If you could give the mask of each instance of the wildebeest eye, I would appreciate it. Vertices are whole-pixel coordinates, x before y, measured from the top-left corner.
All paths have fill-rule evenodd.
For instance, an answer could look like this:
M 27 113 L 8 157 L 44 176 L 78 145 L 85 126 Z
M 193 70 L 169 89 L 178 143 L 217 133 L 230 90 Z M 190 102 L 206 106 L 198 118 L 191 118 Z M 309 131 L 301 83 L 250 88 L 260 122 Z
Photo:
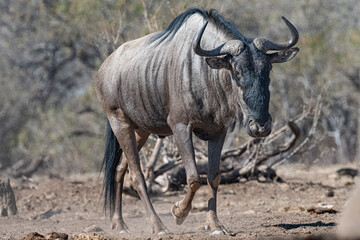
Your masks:
M 241 78 L 241 71 L 237 70 L 233 70 L 235 71 L 232 71 L 232 76 L 236 83 L 240 88 L 244 90 L 244 86 L 245 87 Z

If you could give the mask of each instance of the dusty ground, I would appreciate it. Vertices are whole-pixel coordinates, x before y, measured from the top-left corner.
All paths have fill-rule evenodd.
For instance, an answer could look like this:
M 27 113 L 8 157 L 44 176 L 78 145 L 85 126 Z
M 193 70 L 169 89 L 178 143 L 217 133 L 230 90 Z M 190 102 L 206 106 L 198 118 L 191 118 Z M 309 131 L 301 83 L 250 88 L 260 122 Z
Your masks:
M 338 177 L 334 172 L 343 166 L 319 167 L 306 168 L 299 166 L 283 167 L 278 170 L 278 175 L 284 179 L 286 183 L 259 183 L 254 181 L 220 186 L 218 197 L 219 218 L 227 228 L 233 232 L 236 236 L 228 236 L 212 237 L 200 227 L 205 218 L 207 197 L 206 186 L 201 187 L 193 202 L 193 210 L 183 224 L 179 226 L 174 223 L 170 210 L 171 207 L 185 192 L 170 192 L 160 196 L 152 196 L 152 201 L 160 217 L 173 234 L 159 237 L 150 234 L 150 227 L 143 207 L 140 200 L 125 194 L 124 201 L 124 218 L 133 235 L 120 235 L 110 229 L 110 221 L 104 214 L 102 210 L 101 186 L 103 181 L 99 175 L 87 175 L 71 176 L 67 179 L 51 178 L 37 178 L 22 180 L 12 180 L 12 185 L 17 199 L 18 215 L 0 218 L 0 239 L 19 239 L 32 232 L 37 232 L 45 235 L 51 232 L 65 233 L 74 239 L 147 239 L 151 238 L 162 239 L 262 239 L 291 239 L 295 238 L 306 239 L 312 235 L 327 240 L 336 230 L 336 224 L 347 198 L 351 195 L 355 180 L 349 177 Z M 306 210 L 320 204 L 332 205 L 338 213 L 312 214 Z

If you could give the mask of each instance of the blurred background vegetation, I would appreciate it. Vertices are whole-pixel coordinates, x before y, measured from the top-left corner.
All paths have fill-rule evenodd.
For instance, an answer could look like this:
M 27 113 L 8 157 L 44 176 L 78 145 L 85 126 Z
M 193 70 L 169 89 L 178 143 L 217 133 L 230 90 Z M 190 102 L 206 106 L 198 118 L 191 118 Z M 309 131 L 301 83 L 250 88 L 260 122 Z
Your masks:
M 50 174 L 61 175 L 99 170 L 102 162 L 106 124 L 105 116 L 96 98 L 93 83 L 97 69 L 110 53 L 125 42 L 165 28 L 179 14 L 188 8 L 217 9 L 247 37 L 261 36 L 277 42 L 287 41 L 289 33 L 280 17 L 285 16 L 298 28 L 300 35 L 299 47 L 301 51 L 296 58 L 288 63 L 274 66 L 272 74 L 270 111 L 275 121 L 275 130 L 298 115 L 321 94 L 323 103 L 319 123 L 312 145 L 292 158 L 291 162 L 315 163 L 319 164 L 360 162 L 360 1 L 354 0 L 343 1 L 331 0 L 303 0 L 293 1 L 283 0 L 261 1 L 233 0 L 210 1 L 116 0 L 1 0 L 0 6 L 0 170 L 10 172 L 28 166 L 35 160 L 41 160 L 43 170 Z M 226 144 L 226 148 L 233 148 L 247 139 L 242 129 L 235 133 L 237 140 Z M 300 126 L 303 132 L 307 131 L 311 124 L 306 122 Z

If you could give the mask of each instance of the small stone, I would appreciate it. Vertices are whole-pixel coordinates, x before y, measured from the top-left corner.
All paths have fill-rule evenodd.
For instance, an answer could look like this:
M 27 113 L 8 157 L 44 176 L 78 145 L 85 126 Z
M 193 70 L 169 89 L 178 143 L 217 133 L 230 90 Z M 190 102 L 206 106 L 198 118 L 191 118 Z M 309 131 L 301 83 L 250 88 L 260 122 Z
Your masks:
M 46 240 L 44 236 L 36 232 L 31 232 L 33 233 L 30 233 L 22 237 L 21 240 Z
M 244 214 L 255 214 L 255 211 L 253 210 L 248 210 L 244 212 L 242 213 Z
M 329 190 L 326 194 L 327 197 L 334 197 L 334 191 L 333 190 Z
M 48 233 L 45 238 L 48 240 L 68 240 L 68 235 L 64 233 L 50 232 L 52 233 Z

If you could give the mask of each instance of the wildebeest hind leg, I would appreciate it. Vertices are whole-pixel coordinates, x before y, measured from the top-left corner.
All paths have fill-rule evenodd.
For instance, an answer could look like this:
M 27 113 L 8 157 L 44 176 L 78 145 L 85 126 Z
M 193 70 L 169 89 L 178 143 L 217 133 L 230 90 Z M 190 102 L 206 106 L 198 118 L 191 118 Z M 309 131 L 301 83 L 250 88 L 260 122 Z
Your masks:
M 140 158 L 138 152 L 136 141 L 135 132 L 134 128 L 131 122 L 120 110 L 117 110 L 107 115 L 113 131 L 125 155 L 126 159 L 129 169 L 129 175 L 133 185 L 137 191 L 150 217 L 150 220 L 152 225 L 152 229 L 154 233 L 164 233 L 169 232 L 156 213 L 150 200 L 147 192 L 145 180 L 143 175 L 141 171 L 140 162 Z
M 182 224 L 185 219 L 189 213 L 191 209 L 191 203 L 196 191 L 200 188 L 199 176 L 198 175 L 195 160 L 194 150 L 192 140 L 192 134 L 191 130 L 189 126 L 181 123 L 179 123 L 172 127 L 173 134 L 181 156 L 183 161 L 187 177 L 188 191 L 183 199 L 174 205 L 171 210 L 177 224 Z
M 221 152 L 225 137 L 226 133 L 224 133 L 215 139 L 208 141 L 208 159 L 209 157 L 208 166 L 208 177 L 207 179 L 210 196 L 208 202 L 208 206 L 207 217 L 205 227 L 206 230 L 211 230 L 213 235 L 224 234 L 229 234 L 225 227 L 219 222 L 217 215 L 216 206 L 217 192 L 218 186 L 220 182 L 220 160 Z
M 111 225 L 112 229 L 115 229 L 121 233 L 126 233 L 124 232 L 130 233 L 129 228 L 128 228 L 123 220 L 122 213 L 122 192 L 125 173 L 126 173 L 128 166 L 126 157 L 124 157 L 121 161 L 119 165 L 117 166 L 116 179 L 116 193 L 114 214 L 112 219 L 112 223 Z M 140 150 L 145 143 L 149 135 L 149 133 L 147 132 L 138 130 L 136 133 L 136 140 L 138 151 L 140 151 Z

